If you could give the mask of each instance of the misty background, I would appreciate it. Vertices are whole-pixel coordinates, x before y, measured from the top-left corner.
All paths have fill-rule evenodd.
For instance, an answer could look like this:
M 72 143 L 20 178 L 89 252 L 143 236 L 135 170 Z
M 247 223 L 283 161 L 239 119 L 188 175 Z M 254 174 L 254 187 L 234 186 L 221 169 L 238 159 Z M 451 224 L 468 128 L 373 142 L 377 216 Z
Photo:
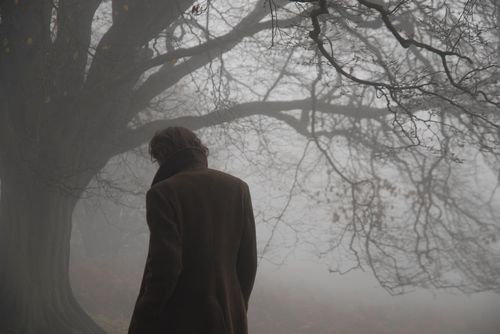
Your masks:
M 128 0 L 6 0 L 0 4 L 0 333 L 126 333 L 144 268 L 148 238 L 143 199 L 156 170 L 147 153 L 147 143 L 156 131 L 168 126 L 185 126 L 195 131 L 210 150 L 209 166 L 240 177 L 250 185 L 258 233 L 259 269 L 248 312 L 251 333 L 373 333 L 500 334 L 500 1 L 464 1 L 343 0 L 339 1 L 227 0 L 200 1 Z
M 384 290 L 367 269 L 350 271 L 342 275 L 328 270 L 339 263 L 348 269 L 351 265 L 339 256 L 335 259 L 328 259 L 317 250 L 322 244 L 321 238 L 308 233 L 320 232 L 322 228 L 328 229 L 334 204 L 315 201 L 311 203 L 298 192 L 289 204 L 290 188 L 295 169 L 278 171 L 280 178 L 268 165 L 271 158 L 261 151 L 241 150 L 231 143 L 230 129 L 224 128 L 221 135 L 214 136 L 212 131 L 199 133 L 210 147 L 209 167 L 222 170 L 242 178 L 249 183 L 256 219 L 260 257 L 258 273 L 249 311 L 250 330 L 254 333 L 452 333 L 497 333 L 500 328 L 500 295 L 495 291 L 466 295 L 454 290 L 446 291 L 412 288 L 404 294 L 394 296 Z M 147 155 L 147 146 L 141 150 L 118 157 L 104 169 L 102 177 L 109 182 L 108 187 L 96 186 L 94 190 L 101 194 L 80 201 L 74 216 L 74 228 L 72 236 L 72 250 L 71 275 L 77 296 L 96 321 L 111 333 L 126 333 L 144 267 L 149 233 L 145 220 L 144 195 L 157 168 Z M 284 132 L 272 140 L 279 143 L 279 159 L 301 160 L 300 140 L 293 134 Z M 270 233 L 285 206 L 288 216 L 278 224 L 278 230 L 264 253 L 264 249 L 269 241 Z M 258 141 L 257 134 L 248 133 L 246 139 L 250 143 Z M 298 233 L 305 230 L 306 236 Z M 211 141 L 212 136 L 218 140 Z

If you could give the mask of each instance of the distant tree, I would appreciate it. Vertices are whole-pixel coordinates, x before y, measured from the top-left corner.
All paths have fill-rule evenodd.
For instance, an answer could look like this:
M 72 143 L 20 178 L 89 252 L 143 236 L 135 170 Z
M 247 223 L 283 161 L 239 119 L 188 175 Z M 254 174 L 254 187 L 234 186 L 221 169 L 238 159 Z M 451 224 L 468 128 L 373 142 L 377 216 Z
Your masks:
M 384 287 L 390 290 L 413 285 L 444 287 L 452 285 L 470 292 L 498 288 L 498 265 L 494 261 L 495 238 L 499 235 L 494 208 L 478 212 L 474 203 L 460 201 L 453 179 L 454 165 L 461 159 L 454 152 L 471 152 L 483 156 L 493 170 L 498 172 L 498 22 L 493 18 L 498 5 L 492 2 L 435 2 L 431 7 L 424 2 L 372 3 L 364 1 L 319 2 L 311 6 L 282 2 L 258 1 L 228 1 L 210 2 L 146 0 L 85 1 L 7 0 L 0 2 L 0 182 L 0 331 L 39 333 L 103 333 L 78 304 L 71 291 L 68 272 L 72 213 L 77 202 L 111 158 L 144 144 L 155 130 L 170 125 L 184 125 L 196 130 L 243 120 L 264 138 L 277 125 L 291 129 L 315 144 L 315 154 L 327 162 L 328 182 L 340 195 L 323 193 L 339 203 L 334 209 L 343 223 L 337 242 L 327 241 L 326 255 L 347 240 L 348 249 L 360 266 L 368 265 Z M 406 214 L 388 211 L 394 193 L 412 203 Z M 383 173 L 387 165 L 400 173 L 393 178 Z

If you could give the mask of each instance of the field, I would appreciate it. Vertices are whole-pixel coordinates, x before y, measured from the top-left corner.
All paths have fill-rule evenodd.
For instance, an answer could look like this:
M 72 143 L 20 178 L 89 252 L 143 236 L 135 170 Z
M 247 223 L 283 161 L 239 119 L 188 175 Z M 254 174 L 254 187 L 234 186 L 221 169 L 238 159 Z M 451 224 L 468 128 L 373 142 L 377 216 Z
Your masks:
M 381 334 L 500 334 L 500 320 L 496 315 L 499 309 L 492 305 L 484 304 L 466 305 L 468 297 L 459 297 L 466 303 L 445 304 L 438 302 L 411 301 L 410 297 L 401 302 L 396 296 L 393 302 L 380 302 L 371 298 L 365 298 L 359 294 L 350 296 L 344 292 L 338 294 L 327 292 L 319 285 L 307 284 L 307 280 L 297 281 L 282 275 L 263 274 L 258 276 L 249 311 L 249 320 L 251 333 L 258 334 L 356 334 L 360 333 Z M 82 304 L 95 320 L 111 334 L 125 334 L 140 282 L 141 270 L 139 266 L 129 264 L 138 262 L 118 258 L 94 260 L 73 255 L 72 276 L 73 286 L 76 294 Z

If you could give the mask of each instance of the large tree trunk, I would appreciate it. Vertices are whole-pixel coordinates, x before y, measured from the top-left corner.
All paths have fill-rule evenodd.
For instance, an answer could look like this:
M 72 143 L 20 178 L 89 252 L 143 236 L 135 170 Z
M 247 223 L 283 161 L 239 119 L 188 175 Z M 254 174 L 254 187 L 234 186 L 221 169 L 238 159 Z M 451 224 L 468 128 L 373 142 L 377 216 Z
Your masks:
M 3 164 L 1 181 L 0 218 L 0 333 L 48 333 L 52 334 L 85 333 L 104 333 L 82 309 L 74 298 L 70 285 L 68 268 L 71 231 L 71 217 L 77 198 L 66 193 L 63 188 L 55 184 L 50 184 L 34 167 L 10 163 L 7 167 Z

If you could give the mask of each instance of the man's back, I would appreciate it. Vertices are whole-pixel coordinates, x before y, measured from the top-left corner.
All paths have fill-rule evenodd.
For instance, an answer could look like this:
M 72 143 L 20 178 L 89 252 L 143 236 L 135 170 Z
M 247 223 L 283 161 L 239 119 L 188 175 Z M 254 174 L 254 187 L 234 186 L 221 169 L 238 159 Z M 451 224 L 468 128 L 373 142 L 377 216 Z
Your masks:
M 246 310 L 256 271 L 256 252 L 255 227 L 250 196 L 246 183 L 226 173 L 202 167 L 184 169 L 153 186 L 147 194 L 147 220 L 151 232 L 150 247 L 144 277 L 129 333 L 140 333 L 133 328 L 142 328 L 141 334 L 156 333 L 211 334 L 247 334 Z

